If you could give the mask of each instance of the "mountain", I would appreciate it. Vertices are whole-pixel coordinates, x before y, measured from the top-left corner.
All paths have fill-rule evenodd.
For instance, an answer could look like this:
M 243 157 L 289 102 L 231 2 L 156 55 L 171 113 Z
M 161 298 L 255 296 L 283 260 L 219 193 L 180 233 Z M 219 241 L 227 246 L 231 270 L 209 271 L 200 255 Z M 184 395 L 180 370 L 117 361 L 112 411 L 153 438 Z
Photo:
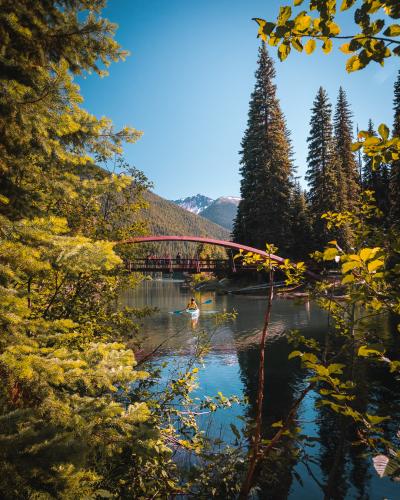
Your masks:
M 206 237 L 223 240 L 230 240 L 230 233 L 227 229 L 216 224 L 211 221 L 204 218 L 176 205 L 175 202 L 169 201 L 161 197 L 148 190 L 143 196 L 150 206 L 144 210 L 144 216 L 147 221 L 150 235 L 189 235 Z M 157 254 L 162 252 L 175 254 L 178 250 L 182 254 L 194 255 L 199 244 L 193 243 L 180 243 L 157 243 Z
M 215 200 L 206 196 L 199 194 L 173 201 L 174 203 L 190 212 L 197 214 L 231 231 L 233 227 L 233 221 L 236 216 L 237 209 L 240 199 L 239 197 L 228 196 L 219 198 Z
M 236 216 L 238 206 L 240 199 L 239 197 L 234 197 L 231 196 L 227 197 L 221 197 L 213 201 L 207 208 L 200 212 L 201 216 L 231 231 L 233 227 L 233 222 Z
M 176 200 L 172 202 L 192 213 L 198 214 L 207 208 L 214 200 L 206 196 L 197 193 L 197 195 Z

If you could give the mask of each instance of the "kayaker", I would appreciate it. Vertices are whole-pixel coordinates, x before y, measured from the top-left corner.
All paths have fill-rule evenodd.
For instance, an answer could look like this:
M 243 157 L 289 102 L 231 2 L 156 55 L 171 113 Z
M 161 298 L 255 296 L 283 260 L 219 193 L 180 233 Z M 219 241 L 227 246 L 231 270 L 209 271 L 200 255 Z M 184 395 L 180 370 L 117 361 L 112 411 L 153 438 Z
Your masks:
M 190 302 L 188 303 L 187 308 L 189 310 L 197 310 L 198 308 L 197 303 L 196 303 L 194 298 L 192 297 Z

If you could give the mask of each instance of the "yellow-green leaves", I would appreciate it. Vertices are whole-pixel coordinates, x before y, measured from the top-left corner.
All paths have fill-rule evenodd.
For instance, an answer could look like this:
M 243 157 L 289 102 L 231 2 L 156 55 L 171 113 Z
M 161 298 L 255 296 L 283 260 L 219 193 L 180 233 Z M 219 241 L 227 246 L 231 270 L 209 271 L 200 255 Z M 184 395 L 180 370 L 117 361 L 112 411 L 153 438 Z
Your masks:
M 304 44 L 304 49 L 306 53 L 310 55 L 315 49 L 316 47 L 316 43 L 314 39 L 309 39 L 305 45 Z
M 343 11 L 348 9 L 352 7 L 354 4 L 356 0 L 342 0 L 341 9 L 339 10 Z
M 378 128 L 378 131 L 383 140 L 385 141 L 387 140 L 389 136 L 389 132 L 390 132 L 388 127 L 384 124 L 380 124 Z
M 400 138 L 396 137 L 390 138 L 390 131 L 386 124 L 380 124 L 378 130 L 380 137 L 377 137 L 365 131 L 360 131 L 358 135 L 358 141 L 352 145 L 352 150 L 356 151 L 363 148 L 366 155 L 372 158 L 372 168 L 374 169 L 378 168 L 381 163 L 390 163 L 399 159 L 400 157 Z
M 278 49 L 278 55 L 280 60 L 283 61 L 286 59 L 289 54 L 291 49 L 289 43 L 287 42 L 285 42 L 281 44 Z
M 335 259 L 339 254 L 338 249 L 335 247 L 330 247 L 326 249 L 325 250 L 323 253 L 323 260 L 329 261 L 331 260 L 335 260 Z
M 324 42 L 322 48 L 324 53 L 328 54 L 332 49 L 333 44 L 331 39 L 327 38 Z
M 380 356 L 384 353 L 379 350 L 371 348 L 369 348 L 366 346 L 360 346 L 357 354 L 361 357 L 378 356 Z
M 361 61 L 357 55 L 355 55 L 348 59 L 348 60 L 346 63 L 346 69 L 349 73 L 352 72 L 356 71 L 362 68 L 363 66 Z
M 327 54 L 333 49 L 332 39 L 338 38 L 341 33 L 341 26 L 335 22 L 337 4 L 337 0 L 325 0 L 319 1 L 309 0 L 309 11 L 303 10 L 292 19 L 292 9 L 288 6 L 281 7 L 275 24 L 258 18 L 257 21 L 260 25 L 259 36 L 273 46 L 279 45 L 283 40 L 289 43 L 299 52 L 304 45 L 304 50 L 308 55 L 315 51 L 317 40 L 322 41 L 322 51 Z M 363 0 L 362 6 L 354 12 L 354 23 L 359 26 L 359 31 L 344 37 L 350 39 L 340 47 L 341 52 L 352 55 L 345 64 L 348 72 L 358 71 L 367 66 L 371 61 L 375 61 L 383 65 L 385 59 L 393 55 L 400 56 L 400 46 L 393 46 L 390 38 L 400 37 L 400 24 L 392 24 L 382 33 L 385 23 L 385 19 L 371 19 L 370 14 L 374 14 L 382 8 L 385 15 L 394 18 L 398 16 L 386 4 L 383 0 Z M 355 4 L 357 0 L 341 0 L 341 11 L 347 11 Z M 283 48 L 279 48 L 281 61 L 285 59 L 287 55 Z M 320 16 L 312 18 L 310 14 L 313 10 Z M 304 2 L 295 0 L 294 7 L 299 6 Z M 307 44 L 302 40 L 303 36 L 308 39 Z M 268 23 L 270 29 L 265 29 Z
M 292 45 L 297 51 L 302 52 L 303 50 L 303 46 L 299 38 L 292 38 L 291 43 Z
M 294 20 L 294 26 L 295 30 L 301 32 L 305 32 L 310 26 L 312 19 L 305 11 L 302 11 Z
M 393 24 L 386 29 L 383 34 L 386 36 L 391 37 L 399 37 L 400 35 L 400 25 L 398 24 Z
M 292 12 L 292 10 L 290 6 L 282 6 L 281 5 L 280 10 L 277 20 L 277 25 L 280 26 L 284 26 L 288 20 L 291 16 Z

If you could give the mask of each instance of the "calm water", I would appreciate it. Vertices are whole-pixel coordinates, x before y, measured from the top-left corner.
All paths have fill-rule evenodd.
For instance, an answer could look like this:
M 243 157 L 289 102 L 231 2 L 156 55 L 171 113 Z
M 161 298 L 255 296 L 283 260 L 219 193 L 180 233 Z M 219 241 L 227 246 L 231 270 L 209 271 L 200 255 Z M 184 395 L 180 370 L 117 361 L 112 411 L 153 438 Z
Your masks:
M 204 423 L 212 436 L 220 435 L 229 442 L 234 440 L 229 424 L 233 423 L 239 428 L 244 424 L 238 417 L 243 415 L 252 416 L 255 408 L 258 364 L 258 346 L 265 308 L 265 299 L 258 297 L 235 296 L 231 295 L 219 296 L 211 292 L 195 295 L 198 304 L 210 299 L 213 303 L 201 306 L 201 313 L 197 323 L 184 315 L 173 314 L 173 310 L 184 309 L 193 292 L 181 289 L 181 283 L 167 280 L 144 281 L 138 289 L 126 291 L 123 300 L 126 305 L 137 307 L 149 306 L 158 308 L 158 312 L 145 320 L 141 331 L 146 339 L 143 352 L 148 352 L 163 343 L 159 351 L 159 359 L 170 363 L 163 373 L 163 379 L 167 380 L 172 372 L 187 361 L 196 349 L 196 340 L 201 331 L 211 332 L 211 351 L 205 358 L 205 366 L 199 371 L 199 385 L 195 396 L 214 395 L 220 390 L 225 396 L 234 395 L 248 397 L 248 405 L 235 405 L 231 409 L 216 412 L 211 422 Z M 384 499 L 393 500 L 400 499 L 400 486 L 386 478 L 380 479 L 372 468 L 370 459 L 349 445 L 349 429 L 344 429 L 337 416 L 314 408 L 316 393 L 310 393 L 300 407 L 298 418 L 305 433 L 317 439 L 314 447 L 306 450 L 312 460 L 307 464 L 317 480 L 325 486 L 330 476 L 330 498 Z M 270 424 L 285 417 L 304 386 L 305 373 L 296 361 L 288 361 L 288 354 L 294 349 L 286 343 L 285 332 L 295 328 L 304 336 L 322 339 L 327 325 L 327 315 L 310 302 L 300 304 L 292 300 L 276 299 L 274 303 L 266 353 L 264 411 L 264 422 L 267 430 Z M 393 421 L 387 423 L 388 436 L 395 434 L 400 415 L 400 389 L 386 373 L 376 370 L 372 373 L 361 368 L 361 388 L 365 393 L 365 405 L 379 407 L 380 415 L 392 415 Z M 324 498 L 323 492 L 302 463 L 293 461 L 284 472 L 278 487 L 272 492 L 260 484 L 262 491 L 259 498 L 294 499 L 312 500 Z M 231 312 L 237 310 L 237 319 L 216 329 L 213 313 L 218 312 Z M 372 380 L 380 380 L 378 392 Z M 296 475 L 300 476 L 301 483 L 296 479 Z

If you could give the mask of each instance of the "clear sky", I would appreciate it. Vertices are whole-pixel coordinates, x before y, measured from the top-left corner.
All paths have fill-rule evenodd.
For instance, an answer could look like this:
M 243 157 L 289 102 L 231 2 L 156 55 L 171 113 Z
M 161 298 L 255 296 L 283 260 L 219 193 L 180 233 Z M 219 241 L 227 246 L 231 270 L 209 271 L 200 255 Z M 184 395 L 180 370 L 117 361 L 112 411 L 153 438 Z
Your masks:
M 293 3 L 289 0 L 110 0 L 104 14 L 119 26 L 116 38 L 130 54 L 126 61 L 111 65 L 109 77 L 100 78 L 95 75 L 79 80 L 87 109 L 94 114 L 111 118 L 117 126 L 130 125 L 144 132 L 142 139 L 134 145 L 126 145 L 125 156 L 130 163 L 143 171 L 154 183 L 154 191 L 164 197 L 174 199 L 201 193 L 214 198 L 225 195 L 239 195 L 240 184 L 238 151 L 246 124 L 249 98 L 253 87 L 259 41 L 256 37 L 258 28 L 252 17 L 262 17 L 274 21 L 280 5 Z M 392 105 L 393 85 L 398 67 L 398 58 L 388 61 L 383 68 L 374 63 L 362 71 L 348 75 L 345 70 L 346 55 L 336 50 L 326 57 L 320 50 L 309 56 L 292 52 L 284 63 L 279 62 L 272 48 L 270 52 L 276 62 L 278 96 L 292 136 L 298 174 L 303 178 L 306 166 L 307 144 L 311 106 L 319 86 L 325 87 L 334 103 L 340 85 L 344 87 L 351 102 L 355 121 L 364 130 L 370 117 L 377 123 L 392 123 Z M 354 32 L 349 22 L 344 20 L 347 32 Z

